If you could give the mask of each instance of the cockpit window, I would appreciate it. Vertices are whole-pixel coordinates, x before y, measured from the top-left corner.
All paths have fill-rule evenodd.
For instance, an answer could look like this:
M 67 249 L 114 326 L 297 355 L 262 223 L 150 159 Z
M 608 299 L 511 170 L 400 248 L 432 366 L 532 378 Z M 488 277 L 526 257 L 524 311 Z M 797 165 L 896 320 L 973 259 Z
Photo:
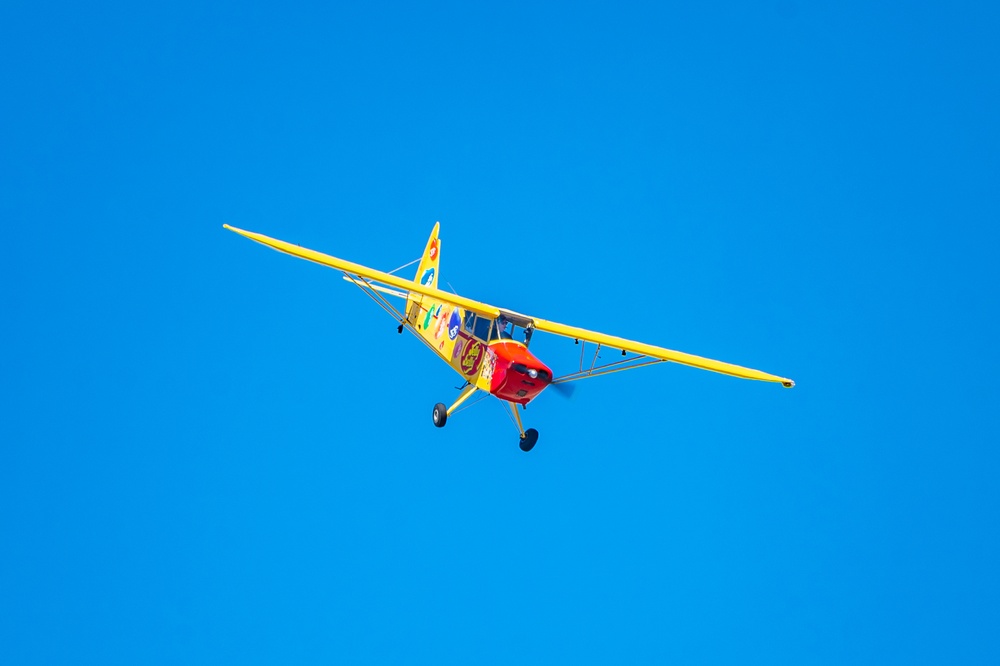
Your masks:
M 483 341 L 505 340 L 510 339 L 521 341 L 526 345 L 530 342 L 532 330 L 531 328 L 526 329 L 516 325 L 502 316 L 495 320 L 474 313 L 466 310 L 463 320 L 463 328 L 466 332 Z
M 472 312 L 467 311 L 463 321 L 463 326 L 466 332 L 470 333 L 475 337 L 483 341 L 489 340 L 490 333 L 493 323 L 492 319 L 478 315 Z
M 491 340 L 510 339 L 523 342 L 526 346 L 530 343 L 531 335 L 533 329 L 516 325 L 501 315 L 497 320 L 497 324 L 494 328 L 491 335 Z
M 504 339 L 512 339 L 512 333 L 515 327 L 513 326 L 511 322 L 507 321 L 502 317 L 497 320 L 497 324 L 493 329 L 491 337 L 491 340 Z
M 474 332 L 474 336 L 483 340 L 488 340 L 493 323 L 493 321 L 484 317 L 478 316 L 475 325 Z

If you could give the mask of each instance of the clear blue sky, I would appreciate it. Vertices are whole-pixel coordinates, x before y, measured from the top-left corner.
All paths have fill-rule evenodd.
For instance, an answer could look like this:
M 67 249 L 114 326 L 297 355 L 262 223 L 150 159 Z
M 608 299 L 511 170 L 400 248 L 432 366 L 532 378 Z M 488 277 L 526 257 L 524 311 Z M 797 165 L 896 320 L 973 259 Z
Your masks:
M 0 663 L 1000 663 L 1000 470 L 997 373 L 1000 190 L 1000 24 L 995 3 L 812 3 L 778 0 L 767 3 L 410 5 L 356 2 L 352 8 L 206 3 L 3 3 L 0 25 Z M 668 365 L 582 383 L 571 401 L 544 393 L 525 414 L 541 440 L 527 455 L 498 404 L 481 403 L 435 430 L 430 407 L 454 399 L 458 377 L 332 271 L 272 252 L 221 229 L 226 222 L 388 270 L 417 257 L 435 220 L 442 221 L 442 278 L 468 296 L 531 314 L 784 374 L 799 382 L 794 391 Z M 573 366 L 577 348 L 539 335 L 533 348 L 557 370 Z

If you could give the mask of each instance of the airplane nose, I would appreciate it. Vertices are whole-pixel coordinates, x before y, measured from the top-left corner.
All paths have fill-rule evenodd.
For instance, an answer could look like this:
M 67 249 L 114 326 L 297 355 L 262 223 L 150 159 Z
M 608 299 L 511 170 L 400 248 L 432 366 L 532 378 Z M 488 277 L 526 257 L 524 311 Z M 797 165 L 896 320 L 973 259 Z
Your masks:
M 491 343 L 490 348 L 496 354 L 497 362 L 491 382 L 491 393 L 501 399 L 521 404 L 525 404 L 539 394 L 552 380 L 551 370 L 532 354 L 527 349 L 523 344 L 510 340 L 502 340 Z

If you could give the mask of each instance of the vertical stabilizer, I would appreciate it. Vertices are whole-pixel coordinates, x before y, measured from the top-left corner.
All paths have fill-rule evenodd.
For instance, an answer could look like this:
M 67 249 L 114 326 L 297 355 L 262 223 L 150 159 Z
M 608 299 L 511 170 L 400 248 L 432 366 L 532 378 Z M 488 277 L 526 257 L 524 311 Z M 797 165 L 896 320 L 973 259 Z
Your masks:
M 429 237 L 417 271 L 414 280 L 422 285 L 437 288 L 439 277 L 440 252 L 441 248 L 438 235 L 440 222 L 436 222 Z M 407 299 L 406 311 L 408 319 L 412 325 L 418 316 L 419 310 L 424 297 L 411 291 Z
M 439 276 L 440 249 L 440 240 L 438 236 L 440 222 L 436 222 L 428 240 L 414 280 L 422 285 L 434 288 L 437 288 Z

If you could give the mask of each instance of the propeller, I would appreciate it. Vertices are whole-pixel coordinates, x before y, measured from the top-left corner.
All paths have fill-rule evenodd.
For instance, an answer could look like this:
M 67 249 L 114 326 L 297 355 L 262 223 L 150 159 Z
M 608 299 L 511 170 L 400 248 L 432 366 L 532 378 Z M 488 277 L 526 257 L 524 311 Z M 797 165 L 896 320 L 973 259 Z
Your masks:
M 575 390 L 576 386 L 570 382 L 561 382 L 557 379 L 548 385 L 557 392 L 556 393 L 565 398 L 571 398 Z

